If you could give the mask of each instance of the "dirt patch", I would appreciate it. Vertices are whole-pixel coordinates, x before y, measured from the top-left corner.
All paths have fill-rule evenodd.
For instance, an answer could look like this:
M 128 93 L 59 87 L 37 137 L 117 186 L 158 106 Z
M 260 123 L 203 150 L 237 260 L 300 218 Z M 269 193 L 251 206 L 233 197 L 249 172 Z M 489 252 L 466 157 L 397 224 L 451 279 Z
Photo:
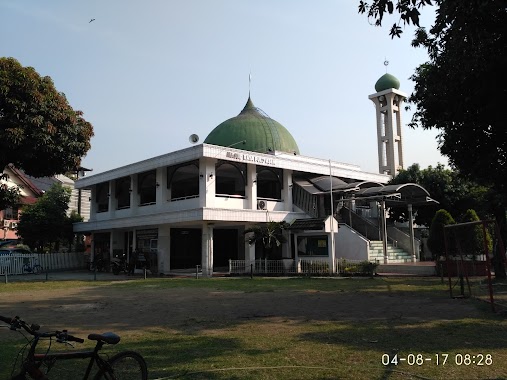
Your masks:
M 250 292 L 221 291 L 201 289 L 178 288 L 164 289 L 140 285 L 139 287 L 127 289 L 110 286 L 87 287 L 46 291 L 31 291 L 0 294 L 0 315 L 18 315 L 30 322 L 38 323 L 46 329 L 68 329 L 72 331 L 90 332 L 132 330 L 162 326 L 169 328 L 184 330 L 190 321 L 198 321 L 204 325 L 234 325 L 246 320 L 265 318 L 280 318 L 297 321 L 335 321 L 402 320 L 406 322 L 461 319 L 465 315 L 470 318 L 482 316 L 475 306 L 465 301 L 442 298 L 424 298 L 399 295 L 393 296 L 369 293 L 296 291 Z

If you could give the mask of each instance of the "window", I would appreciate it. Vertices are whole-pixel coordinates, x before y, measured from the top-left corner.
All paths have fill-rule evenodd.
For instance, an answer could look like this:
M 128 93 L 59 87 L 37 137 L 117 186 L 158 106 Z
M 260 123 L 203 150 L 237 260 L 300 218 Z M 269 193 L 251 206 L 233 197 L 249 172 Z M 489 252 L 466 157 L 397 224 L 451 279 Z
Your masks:
M 168 168 L 168 185 L 171 189 L 171 200 L 175 200 L 199 196 L 199 171 L 198 162 L 191 163 L 185 164 L 175 167 Z
M 97 184 L 96 187 L 96 194 L 97 212 L 106 212 L 108 211 L 109 201 L 109 184 L 110 183 L 106 182 L 105 183 Z
M 298 242 L 297 248 L 299 256 L 328 256 L 328 235 L 317 235 L 315 236 L 298 236 L 297 242 Z
M 262 198 L 277 199 L 281 199 L 282 180 L 283 172 L 281 169 L 275 168 L 257 167 L 257 197 Z
M 148 172 L 142 173 L 138 175 L 138 191 L 140 199 L 140 205 L 146 205 L 156 203 L 156 171 L 154 170 Z
M 246 164 L 224 162 L 220 161 L 216 166 L 216 195 L 228 195 L 245 197 L 245 186 Z
M 13 206 L 15 207 L 9 207 L 4 210 L 4 219 L 17 220 L 19 219 L 19 210 L 17 206 Z
M 131 181 L 130 177 L 124 177 L 116 180 L 116 193 L 117 205 L 117 209 L 122 209 L 131 207 L 130 206 Z

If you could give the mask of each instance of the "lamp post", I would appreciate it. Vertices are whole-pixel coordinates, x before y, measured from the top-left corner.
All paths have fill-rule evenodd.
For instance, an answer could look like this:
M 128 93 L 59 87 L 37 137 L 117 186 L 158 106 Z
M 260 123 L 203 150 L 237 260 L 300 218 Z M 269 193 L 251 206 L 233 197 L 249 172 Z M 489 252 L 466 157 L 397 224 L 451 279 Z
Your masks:
M 83 177 L 87 174 L 85 173 L 91 171 L 94 169 L 88 169 L 80 166 L 76 168 L 76 181 L 81 177 Z M 81 216 L 81 204 L 82 194 L 81 189 L 78 189 L 78 194 L 77 211 L 80 216 Z

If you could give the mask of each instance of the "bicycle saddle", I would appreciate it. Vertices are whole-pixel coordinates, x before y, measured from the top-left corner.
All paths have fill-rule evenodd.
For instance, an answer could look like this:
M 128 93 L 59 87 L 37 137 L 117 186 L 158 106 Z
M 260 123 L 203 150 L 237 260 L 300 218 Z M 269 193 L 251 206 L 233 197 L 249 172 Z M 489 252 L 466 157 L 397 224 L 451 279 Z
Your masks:
M 120 341 L 120 337 L 116 334 L 111 332 L 107 332 L 105 333 L 99 334 L 93 333 L 88 335 L 88 339 L 98 341 L 102 341 L 109 344 L 116 344 Z

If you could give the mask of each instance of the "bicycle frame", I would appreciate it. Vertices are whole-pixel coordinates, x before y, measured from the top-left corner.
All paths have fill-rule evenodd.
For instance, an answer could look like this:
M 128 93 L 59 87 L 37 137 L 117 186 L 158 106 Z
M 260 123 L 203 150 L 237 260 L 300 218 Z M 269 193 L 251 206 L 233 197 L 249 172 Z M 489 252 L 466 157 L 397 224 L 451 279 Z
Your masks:
M 74 352 L 70 351 L 66 352 L 44 353 L 35 353 L 35 348 L 40 338 L 38 337 L 34 337 L 30 350 L 25 362 L 29 364 L 31 360 L 38 369 L 43 363 L 48 367 L 48 373 L 54 364 L 59 361 L 81 359 L 85 359 L 90 358 L 87 368 L 84 375 L 83 380 L 88 380 L 95 363 L 99 371 L 108 369 L 108 364 L 106 360 L 102 359 L 98 353 L 104 344 L 104 341 L 97 341 L 94 350 L 78 351 Z
M 57 342 L 62 343 L 76 342 L 83 343 L 84 339 L 67 334 L 67 331 L 38 332 L 40 326 L 35 324 L 29 325 L 17 317 L 13 318 L 8 318 L 0 316 L 0 320 L 10 324 L 12 330 L 24 330 L 33 337 L 30 342 L 30 347 L 26 356 L 22 361 L 21 370 L 18 374 L 11 378 L 11 380 L 25 380 L 27 373 L 32 379 L 41 380 L 47 380 L 48 378 L 40 368 L 44 364 L 49 372 L 54 364 L 58 361 L 62 360 L 85 359 L 90 358 L 83 380 L 87 380 L 91 373 L 94 364 L 96 364 L 99 372 L 109 372 L 111 369 L 109 362 L 99 356 L 99 352 L 102 348 L 104 344 L 115 344 L 120 341 L 120 337 L 113 333 L 93 334 L 89 334 L 88 339 L 97 341 L 94 350 L 78 351 L 35 353 L 38 344 L 41 339 L 47 338 L 51 339 L 55 338 Z

